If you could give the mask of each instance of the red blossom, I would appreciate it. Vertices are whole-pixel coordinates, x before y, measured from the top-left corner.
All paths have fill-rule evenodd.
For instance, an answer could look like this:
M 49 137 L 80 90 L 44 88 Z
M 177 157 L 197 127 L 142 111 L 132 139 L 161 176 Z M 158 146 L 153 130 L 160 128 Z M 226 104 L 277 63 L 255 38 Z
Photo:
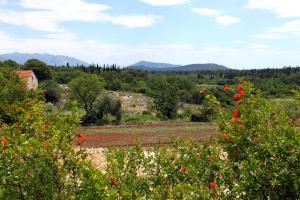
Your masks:
M 206 88 L 201 88 L 200 91 L 200 93 L 202 96 L 206 94 L 207 90 Z
M 240 91 L 240 93 L 241 97 L 245 97 L 246 95 L 244 91 Z
M 85 139 L 85 135 L 84 134 L 80 134 L 77 136 L 81 139 Z
M 5 145 L 6 145 L 8 141 L 7 140 L 6 138 L 2 138 L 1 141 L 2 144 Z
M 109 179 L 113 185 L 117 187 L 119 183 L 119 181 L 114 177 L 110 176 Z
M 234 153 L 235 157 L 239 157 L 241 153 L 239 152 L 241 151 L 237 151 Z
M 233 117 L 231 120 L 232 123 L 238 123 L 238 118 L 237 117 Z
M 230 143 L 234 142 L 233 138 L 229 138 L 228 137 L 227 142 Z
M 238 118 L 239 116 L 239 111 L 240 110 L 236 109 L 234 110 L 233 111 L 234 117 Z
M 237 101 L 238 99 L 239 101 L 239 95 L 238 94 L 234 94 L 233 97 L 233 99 Z
M 251 135 L 251 140 L 253 141 L 257 141 L 258 137 L 257 135 L 253 135 L 252 137 Z
M 45 134 L 48 134 L 50 132 L 47 130 L 43 130 L 44 135 Z
M 49 147 L 49 143 L 47 142 L 43 142 L 43 146 L 44 148 L 48 148 Z
M 45 123 L 45 128 L 49 129 L 47 128 L 49 128 L 49 124 L 47 120 Z
M 236 106 L 239 106 L 241 102 L 240 100 L 237 100 L 235 103 Z
M 227 134 L 226 133 L 222 133 L 224 134 L 221 134 L 221 138 L 226 139 L 227 138 Z
M 224 86 L 224 91 L 226 91 L 226 92 L 230 90 L 231 89 L 227 86 Z
M 184 173 L 188 172 L 187 171 L 187 167 L 186 166 L 182 166 L 181 168 L 181 172 Z
M 240 83 L 237 88 L 238 91 L 242 91 L 243 89 L 242 85 Z
M 32 106 L 33 102 L 32 99 L 29 99 L 27 103 L 28 106 Z
M 210 181 L 210 186 L 211 190 L 216 190 L 218 186 L 216 182 L 212 181 L 211 183 Z

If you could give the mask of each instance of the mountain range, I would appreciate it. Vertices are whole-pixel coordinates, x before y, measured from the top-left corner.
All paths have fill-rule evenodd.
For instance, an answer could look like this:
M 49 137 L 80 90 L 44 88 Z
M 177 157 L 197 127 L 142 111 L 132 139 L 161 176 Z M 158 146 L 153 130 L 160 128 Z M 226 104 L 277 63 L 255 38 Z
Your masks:
M 141 61 L 139 62 L 134 64 L 127 67 L 127 68 L 132 69 L 137 69 L 147 71 L 167 72 L 178 72 L 183 71 L 181 72 L 188 71 L 195 71 L 214 70 L 223 70 L 230 69 L 222 65 L 212 63 L 198 64 L 181 65 L 177 65 L 166 63 L 158 63 L 145 61 Z
M 69 66 L 73 66 L 82 65 L 87 66 L 90 64 L 86 62 L 73 57 L 65 56 L 61 55 L 41 54 L 36 53 L 32 54 L 24 53 L 20 53 L 14 52 L 16 53 L 0 54 L 0 61 L 10 60 L 14 60 L 15 61 L 19 64 L 24 64 L 27 60 L 32 59 L 38 59 L 48 64 L 48 65 L 57 66 L 66 66 L 68 62 Z
M 77 58 L 61 55 L 41 54 L 37 53 L 31 54 L 14 52 L 16 53 L 0 54 L 0 61 L 13 60 L 20 64 L 24 64 L 27 60 L 32 59 L 38 59 L 52 66 L 65 66 L 69 63 L 69 66 L 75 66 L 80 65 L 87 66 L 91 65 L 89 63 L 78 59 Z M 160 63 L 145 61 L 141 61 L 127 67 L 129 69 L 137 69 L 146 71 L 169 72 L 193 71 L 210 70 L 223 70 L 230 69 L 224 66 L 212 63 L 200 64 L 178 65 L 166 63 Z

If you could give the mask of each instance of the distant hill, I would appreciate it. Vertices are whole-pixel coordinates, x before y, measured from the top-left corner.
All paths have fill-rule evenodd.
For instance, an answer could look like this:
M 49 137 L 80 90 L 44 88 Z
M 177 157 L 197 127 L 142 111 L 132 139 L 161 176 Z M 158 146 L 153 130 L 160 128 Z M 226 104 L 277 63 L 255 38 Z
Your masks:
M 38 59 L 48 64 L 48 65 L 57 66 L 61 66 L 63 65 L 66 66 L 68 62 L 70 66 L 74 66 L 81 65 L 87 66 L 90 64 L 88 63 L 80 60 L 73 57 L 65 56 L 61 55 L 41 54 L 36 54 L 18 53 L 11 53 L 7 54 L 0 54 L 0 61 L 4 61 L 9 59 L 12 60 L 13 60 L 20 64 L 24 64 L 28 59 Z
M 225 67 L 225 66 L 212 63 L 200 64 L 195 64 L 183 65 L 183 66 L 165 63 L 158 63 L 152 62 L 142 61 L 135 64 L 129 66 L 126 68 L 133 69 L 138 69 L 148 71 L 174 72 L 187 71 L 194 71 L 213 70 L 225 70 L 230 68 Z
M 177 65 L 166 63 L 160 63 L 144 61 L 140 61 L 140 62 L 133 64 L 129 66 L 128 67 L 128 68 L 133 69 L 139 69 L 146 70 L 154 68 L 153 69 L 171 68 L 175 67 L 179 67 L 181 65 Z

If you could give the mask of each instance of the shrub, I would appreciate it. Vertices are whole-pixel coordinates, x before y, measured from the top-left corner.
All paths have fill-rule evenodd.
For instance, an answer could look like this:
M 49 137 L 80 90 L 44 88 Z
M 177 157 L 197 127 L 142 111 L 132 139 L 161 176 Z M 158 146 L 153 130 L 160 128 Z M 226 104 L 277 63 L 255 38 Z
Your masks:
M 115 123 L 118 124 L 120 123 L 122 114 L 121 113 L 121 101 L 119 100 L 114 100 L 110 97 L 106 96 L 104 97 L 96 103 L 95 107 L 87 113 L 83 120 L 83 124 L 86 125 L 96 124 L 100 125 L 106 123 L 105 119 L 106 120 L 109 114 L 115 117 Z
M 0 199 L 68 199 L 95 198 L 102 199 L 104 192 L 103 181 L 104 179 L 102 174 L 94 170 L 86 159 L 87 154 L 80 148 L 77 150 L 74 149 L 74 139 L 78 136 L 74 133 L 74 129 L 78 123 L 83 112 L 74 108 L 68 113 L 61 112 L 57 113 L 52 112 L 45 108 L 44 103 L 36 99 L 25 98 L 11 103 L 11 106 L 18 111 L 17 115 L 13 115 L 13 120 L 9 123 L 2 122 L 0 126 Z M 78 139 L 78 144 L 82 144 L 85 139 L 82 133 Z
M 229 112 L 212 96 L 207 97 L 210 101 L 210 109 L 215 109 L 218 127 L 218 138 L 213 137 L 205 142 L 199 143 L 192 141 L 176 141 L 168 146 L 158 146 L 153 149 L 146 150 L 138 146 L 127 149 L 112 149 L 108 157 L 108 172 L 111 182 L 108 192 L 115 194 L 114 198 L 135 199 L 298 199 L 300 195 L 300 148 L 300 141 L 299 128 L 289 118 L 289 113 L 282 109 L 282 105 L 267 100 L 248 83 L 244 83 L 236 88 L 227 89 L 236 95 L 232 99 L 234 107 Z
M 58 102 L 60 98 L 62 93 L 62 89 L 60 87 L 56 82 L 51 80 L 52 81 L 45 81 L 41 86 L 44 90 L 45 93 L 44 93 L 46 101 L 49 102 L 54 103 Z
M 48 67 L 46 63 L 37 59 L 30 59 L 26 61 L 24 65 L 24 69 L 31 70 L 35 73 L 36 76 L 39 81 L 49 80 L 51 77 L 51 72 L 50 67 Z
M 70 89 L 72 98 L 78 101 L 78 102 L 85 110 L 87 112 L 91 111 L 98 96 L 102 90 L 103 88 L 103 81 L 99 76 L 95 75 L 89 75 L 91 76 L 85 75 L 87 76 L 82 76 L 72 80 L 69 84 Z

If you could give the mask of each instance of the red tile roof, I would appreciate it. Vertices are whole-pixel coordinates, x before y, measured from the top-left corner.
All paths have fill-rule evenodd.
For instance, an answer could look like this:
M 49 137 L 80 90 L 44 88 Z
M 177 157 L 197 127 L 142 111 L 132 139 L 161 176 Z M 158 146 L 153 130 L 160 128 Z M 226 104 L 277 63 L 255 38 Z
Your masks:
M 31 76 L 32 76 L 33 72 L 32 70 L 23 70 L 19 71 L 16 71 L 17 75 L 19 75 L 19 77 L 23 80 L 29 79 L 27 78 Z

